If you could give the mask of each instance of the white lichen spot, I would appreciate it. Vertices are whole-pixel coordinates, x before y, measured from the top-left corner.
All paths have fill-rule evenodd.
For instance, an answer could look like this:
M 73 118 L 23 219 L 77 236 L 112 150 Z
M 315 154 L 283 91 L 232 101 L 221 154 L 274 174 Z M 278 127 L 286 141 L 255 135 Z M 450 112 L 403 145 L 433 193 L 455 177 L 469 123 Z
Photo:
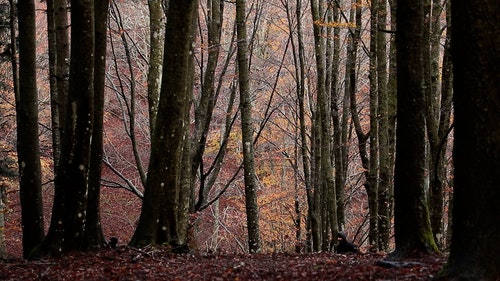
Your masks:
M 83 165 L 79 165 L 78 168 L 81 172 L 82 171 L 84 170 L 84 166 Z
M 25 168 L 26 166 L 26 164 L 23 160 L 21 163 L 21 168 Z
M 79 218 L 83 217 L 82 216 L 82 213 L 78 213 L 77 216 Z
M 163 182 L 159 185 L 162 187 L 166 186 L 165 185 Z
M 57 223 L 60 225 L 62 225 L 63 224 L 61 220 L 60 219 Z
M 162 226 L 161 230 L 162 229 L 164 231 L 166 231 L 167 227 L 166 229 L 166 226 Z
M 159 219 L 158 220 L 157 218 L 156 223 L 159 223 Z

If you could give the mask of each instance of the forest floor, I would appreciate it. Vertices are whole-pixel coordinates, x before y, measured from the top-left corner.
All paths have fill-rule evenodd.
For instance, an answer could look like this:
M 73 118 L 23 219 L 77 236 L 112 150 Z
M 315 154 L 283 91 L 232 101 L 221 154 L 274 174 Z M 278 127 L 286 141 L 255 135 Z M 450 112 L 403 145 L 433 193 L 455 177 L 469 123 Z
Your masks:
M 445 261 L 445 257 L 437 256 L 401 261 L 383 266 L 379 264 L 386 256 L 381 254 L 352 254 L 344 255 L 327 253 L 315 254 L 184 254 L 175 255 L 164 250 L 143 250 L 122 246 L 115 249 L 104 249 L 96 251 L 70 254 L 60 258 L 48 259 L 36 261 L 27 261 L 20 259 L 15 259 L 0 261 L 0 280 L 166 280 L 430 280 L 434 278 L 442 267 Z
M 349 254 L 345 255 L 329 253 L 309 254 L 282 253 L 276 254 L 207 254 L 203 252 L 176 255 L 165 249 L 137 249 L 124 246 L 133 233 L 140 208 L 140 201 L 125 191 L 104 189 L 101 201 L 103 228 L 106 237 L 117 237 L 120 244 L 116 249 L 107 248 L 94 251 L 68 254 L 62 257 L 35 261 L 27 261 L 22 259 L 20 208 L 17 191 L 8 192 L 8 209 L 5 229 L 8 259 L 0 260 L 0 280 L 181 280 L 355 280 L 430 280 L 434 278 L 447 260 L 444 256 L 430 256 L 381 265 L 380 262 L 386 258 L 387 254 Z M 50 220 L 51 202 L 45 202 L 44 207 L 46 229 Z M 52 193 L 50 188 L 44 188 L 44 198 L 51 198 Z

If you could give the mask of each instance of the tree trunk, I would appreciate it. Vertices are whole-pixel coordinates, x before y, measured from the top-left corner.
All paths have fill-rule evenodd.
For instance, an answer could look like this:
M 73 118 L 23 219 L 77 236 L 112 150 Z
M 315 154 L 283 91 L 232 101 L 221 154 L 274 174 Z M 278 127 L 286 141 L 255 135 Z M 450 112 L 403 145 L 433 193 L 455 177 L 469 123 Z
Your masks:
M 103 125 L 104 103 L 105 82 L 107 34 L 107 21 L 108 17 L 109 1 L 95 1 L 94 5 L 95 15 L 95 45 L 94 82 L 94 123 L 92 139 L 88 195 L 87 213 L 84 248 L 95 248 L 104 246 L 106 242 L 102 230 L 100 219 L 100 199 L 101 177 L 101 168 L 103 149 Z
M 378 212 L 377 191 L 376 175 L 372 174 L 370 167 L 370 160 L 367 149 L 367 142 L 371 133 L 364 133 L 361 124 L 358 113 L 357 104 L 357 97 L 356 62 L 359 42 L 361 38 L 361 5 L 359 0 L 353 0 L 352 4 L 357 3 L 355 11 L 351 11 L 350 19 L 355 19 L 356 24 L 356 28 L 350 32 L 351 34 L 351 41 L 348 46 L 348 56 L 346 66 L 346 92 L 350 97 L 350 109 L 353 123 L 358 141 L 358 148 L 362 164 L 364 170 L 365 180 L 364 186 L 367 193 L 370 217 L 369 215 L 369 242 L 370 248 L 377 249 Z
M 386 33 L 380 30 L 387 30 L 387 4 L 386 0 L 377 0 L 378 4 L 378 14 L 377 19 L 379 31 L 376 36 L 377 44 L 377 63 L 378 103 L 379 143 L 379 175 L 378 198 L 378 250 L 385 251 L 389 250 L 389 239 L 391 227 L 391 219 L 390 200 L 392 187 L 393 165 L 391 152 L 389 116 L 390 118 L 387 70 L 387 42 Z
M 249 251 L 253 254 L 261 251 L 259 220 L 259 209 L 257 203 L 257 185 L 255 177 L 253 142 L 252 107 L 250 88 L 247 38 L 246 25 L 246 0 L 236 0 L 236 17 L 238 45 L 238 63 L 240 98 L 242 137 L 244 175 L 245 189 L 245 203 L 247 218 L 247 224 Z
M 0 183 L 0 259 L 4 259 L 7 257 L 6 253 L 5 234 L 4 236 L 5 222 L 4 213 L 6 212 L 6 208 L 5 199 L 6 198 L 5 193 L 6 186 L 2 183 Z
M 35 5 L 33 0 L 20 0 L 18 4 L 19 36 L 19 81 L 23 81 L 19 85 L 19 92 L 15 94 L 16 103 L 17 125 L 17 148 L 20 183 L 19 181 L 22 213 L 23 245 L 23 257 L 28 258 L 37 245 L 43 240 L 44 234 L 44 221 L 42 209 L 41 172 L 38 130 L 38 100 L 36 78 L 36 37 L 35 14 Z
M 181 186 L 181 166 L 183 155 L 183 143 L 188 122 L 188 108 L 190 99 L 191 89 L 193 85 L 192 66 L 193 47 L 195 26 L 194 21 L 196 15 L 198 4 L 196 0 L 187 1 L 178 0 L 169 2 L 165 35 L 165 46 L 162 81 L 158 111 L 153 135 L 150 160 L 142 208 L 138 225 L 130 244 L 134 246 L 159 245 L 166 243 L 176 246 L 180 243 L 178 234 L 179 228 L 178 222 L 179 194 Z
M 344 196 L 345 190 L 344 190 L 346 178 L 347 166 L 347 160 L 346 145 L 343 141 L 343 136 L 347 134 L 348 125 L 344 122 L 343 118 L 349 111 L 341 111 L 340 109 L 345 99 L 342 99 L 341 92 L 339 86 L 340 74 L 340 27 L 333 27 L 333 40 L 330 40 L 333 48 L 331 62 L 331 67 L 330 71 L 332 76 L 330 88 L 331 102 L 331 109 L 330 109 L 333 126 L 333 149 L 335 185 L 335 189 L 337 212 L 338 231 L 344 231 L 345 223 Z M 331 16 L 331 22 L 340 22 L 340 8 L 337 4 L 332 7 Z
M 424 47 L 423 42 L 423 3 L 417 1 L 401 0 L 398 3 L 397 31 L 396 35 L 397 53 L 397 79 L 398 83 L 397 88 L 398 96 L 397 115 L 398 119 L 397 124 L 395 179 L 395 236 L 396 248 L 392 255 L 396 257 L 403 257 L 418 253 L 430 253 L 437 252 L 437 248 L 433 238 L 430 223 L 426 194 L 428 171 L 427 166 L 425 138 L 426 130 L 425 123 L 423 61 L 423 53 Z
M 223 3 L 219 0 L 208 1 L 207 5 L 211 6 L 207 7 L 208 43 L 208 56 L 204 73 L 201 91 L 201 95 L 197 103 L 195 103 L 195 127 L 192 140 L 192 169 L 191 167 L 193 186 L 197 174 L 199 174 L 200 186 L 199 198 L 196 209 L 206 204 L 209 191 L 213 185 L 207 184 L 206 179 L 207 176 L 203 170 L 203 155 L 205 150 L 207 138 L 212 118 L 213 111 L 218 95 L 218 91 L 215 86 L 216 82 L 216 73 L 221 46 L 220 41 L 223 16 Z
M 380 84 L 378 81 L 379 77 L 378 58 L 378 36 L 380 32 L 378 26 L 378 19 L 379 13 L 378 4 L 378 0 L 372 0 L 371 5 L 370 36 L 370 57 L 369 61 L 370 69 L 369 73 L 370 89 L 370 118 L 369 145 L 370 155 L 368 171 L 366 177 L 367 184 L 365 186 L 370 188 L 367 191 L 369 203 L 370 215 L 370 224 L 369 243 L 370 251 L 376 252 L 379 248 L 378 243 L 378 230 L 379 214 L 378 210 L 379 204 L 378 196 L 379 188 L 379 88 Z
M 454 186 L 453 229 L 451 249 L 448 264 L 446 269 L 448 280 L 500 280 L 500 244 L 498 240 L 500 236 L 500 205 L 498 201 L 500 194 L 497 177 L 500 166 L 500 119 L 498 113 L 500 109 L 500 96 L 498 92 L 500 85 L 500 74 L 498 67 L 500 48 L 500 26 L 498 22 L 500 7 L 499 2 L 494 0 L 480 0 L 476 1 L 452 1 L 451 11 L 452 23 L 451 29 L 454 82 L 455 128 L 454 164 L 455 168 Z
M 156 117 L 158 110 L 158 105 L 161 87 L 163 54 L 164 48 L 164 26 L 165 16 L 162 7 L 162 0 L 148 0 L 149 13 L 150 33 L 149 62 L 148 74 L 147 78 L 148 82 L 148 103 L 150 127 L 150 134 L 152 139 L 155 126 Z
M 449 179 L 446 167 L 448 135 L 453 127 L 453 124 L 450 125 L 451 121 L 451 116 L 453 105 L 453 88 L 452 61 L 450 48 L 451 36 L 451 30 L 447 29 L 446 37 L 444 47 L 442 68 L 441 99 L 441 110 L 442 118 L 440 119 L 439 130 L 440 146 L 437 157 L 438 157 L 439 165 L 434 168 L 438 169 L 435 173 L 440 177 L 444 184 L 448 186 L 447 190 L 451 190 L 452 186 Z M 448 222 L 447 229 L 443 229 L 446 233 L 442 239 L 442 240 L 445 245 L 445 249 L 449 250 L 449 248 L 451 237 L 451 229 L 453 197 L 452 191 L 447 191 L 443 196 L 448 195 L 448 206 L 447 210 Z M 449 27 L 451 23 L 451 11 L 449 1 L 446 5 L 446 22 Z M 453 172 L 453 168 L 451 164 L 449 170 Z
M 94 49 L 95 45 L 94 12 L 94 0 L 86 0 L 82 1 L 71 1 L 71 53 L 69 90 L 66 127 L 63 137 L 61 161 L 61 165 L 56 176 L 56 184 L 64 190 L 64 212 L 63 216 L 64 240 L 61 241 L 63 252 L 85 248 L 84 236 L 86 228 L 87 219 L 86 215 L 87 207 L 93 126 L 94 102 Z
M 69 44 L 68 21 L 68 1 L 64 0 L 47 0 L 47 7 L 48 42 L 49 54 L 49 70 L 51 99 L 52 143 L 54 167 L 54 174 L 57 171 L 61 157 L 62 135 L 64 131 L 64 126 L 66 117 L 66 113 L 69 70 Z
M 306 223 L 306 241 L 305 246 L 307 251 L 311 250 L 312 235 L 311 230 L 313 215 L 313 200 L 310 162 L 309 147 L 309 140 L 306 128 L 307 125 L 306 120 L 306 82 L 304 46 L 303 37 L 302 24 L 300 20 L 297 23 L 297 33 L 296 46 L 292 39 L 292 47 L 294 51 L 294 58 L 296 81 L 296 88 L 298 108 L 298 116 L 300 140 L 300 156 L 302 164 L 302 169 L 304 176 L 304 183 L 306 194 L 306 200 L 308 208 Z M 299 19 L 301 18 L 303 13 L 301 1 L 297 1 L 295 12 L 295 17 Z M 289 24 L 290 30 L 292 25 L 291 15 L 289 15 Z
M 429 146 L 429 172 L 430 181 L 429 195 L 431 224 L 433 232 L 434 238 L 439 248 L 442 248 L 443 229 L 444 199 L 445 163 L 442 157 L 446 153 L 440 154 L 440 148 L 441 138 L 446 137 L 439 132 L 446 132 L 439 126 L 449 122 L 450 115 L 450 111 L 440 112 L 442 96 L 438 82 L 439 80 L 439 53 L 441 34 L 440 17 L 442 8 L 439 1 L 434 1 L 426 0 L 424 6 L 425 19 L 424 24 L 425 30 L 424 37 L 426 48 L 424 54 L 424 62 L 426 114 L 426 123 Z
M 87 218 L 87 206 L 91 157 L 91 151 L 93 128 L 94 99 L 94 0 L 71 1 L 71 42 L 72 46 L 71 50 L 69 91 L 66 116 L 62 141 L 61 157 L 55 180 L 55 192 L 50 229 L 46 238 L 35 254 L 40 255 L 57 255 L 74 250 L 80 250 L 86 248 L 85 237 Z

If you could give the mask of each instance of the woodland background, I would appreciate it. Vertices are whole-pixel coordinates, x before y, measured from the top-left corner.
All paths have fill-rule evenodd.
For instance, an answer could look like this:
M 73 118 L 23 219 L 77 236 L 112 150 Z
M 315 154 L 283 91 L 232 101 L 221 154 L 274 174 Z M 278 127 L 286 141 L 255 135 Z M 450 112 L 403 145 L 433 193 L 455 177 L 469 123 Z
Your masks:
M 168 243 L 173 250 L 218 253 L 276 253 L 332 251 L 335 246 L 337 231 L 345 232 L 363 251 L 400 253 L 404 256 L 416 248 L 427 253 L 448 252 L 451 238 L 451 207 L 453 203 L 452 149 L 453 137 L 453 80 L 450 47 L 450 1 L 422 1 L 416 4 L 392 1 L 217 1 L 96 1 L 71 1 L 71 10 L 65 1 L 18 1 L 19 37 L 12 34 L 13 2 L 0 1 L 1 105 L 1 170 L 3 195 L 0 239 L 2 255 L 20 255 L 20 243 L 24 248 L 24 258 L 36 253 L 44 255 L 104 246 L 112 236 L 135 247 Z M 20 90 L 31 77 L 35 100 L 15 99 L 16 86 L 12 61 L 18 40 L 20 51 L 28 49 L 22 33 L 33 10 L 35 75 L 25 76 L 23 54 L 19 57 Z M 16 172 L 34 158 L 40 159 L 39 183 Z M 23 204 L 23 184 L 39 185 L 39 195 L 28 192 L 36 206 Z M 25 112 L 36 113 L 37 118 L 18 114 L 23 105 L 35 106 Z M 40 233 L 26 238 L 27 221 Z M 102 147 L 96 148 L 93 140 L 103 138 Z M 407 190 L 394 188 L 407 180 Z M 402 144 L 396 154 L 396 133 Z M 22 212 L 24 229 L 19 226 Z M 394 37 L 401 30 L 400 42 Z
M 313 115 L 316 110 L 316 77 L 313 30 L 309 4 L 286 1 L 252 1 L 248 8 L 249 46 L 255 143 L 256 172 L 263 252 L 291 252 L 298 245 L 305 246 L 307 209 L 306 188 L 302 169 L 299 106 L 303 107 L 307 139 L 313 138 Z M 341 136 L 340 140 L 331 138 L 332 147 L 343 160 L 343 168 L 336 167 L 340 208 L 346 211 L 339 224 L 359 246 L 368 250 L 369 212 L 367 190 L 367 176 L 376 176 L 373 182 L 381 182 L 378 164 L 371 167 L 361 157 L 370 157 L 370 141 L 384 138 L 386 143 L 372 147 L 377 155 L 391 161 L 388 172 L 393 173 L 395 92 L 393 60 L 390 5 L 386 3 L 378 21 L 381 58 L 377 71 L 384 80 L 381 91 L 370 93 L 370 3 L 362 1 L 333 1 L 321 4 L 323 9 L 340 5 L 320 26 L 328 28 L 330 51 L 327 72 L 332 84 L 329 97 L 336 136 Z M 150 132 L 148 112 L 149 10 L 145 1 L 113 1 L 110 6 L 104 123 L 103 190 L 108 199 L 101 200 L 104 230 L 109 225 L 122 225 L 119 229 L 108 230 L 108 236 L 115 236 L 125 243 L 129 240 L 137 221 L 143 187 L 138 166 L 147 167 L 150 145 Z M 234 28 L 235 4 L 225 3 L 221 19 L 221 30 L 219 62 L 214 73 L 215 102 L 203 156 L 205 179 L 211 199 L 224 189 L 224 194 L 213 204 L 193 215 L 192 219 L 196 222 L 195 241 L 201 251 L 246 252 L 245 230 L 244 187 L 240 169 L 242 158 L 236 88 Z M 54 175 L 51 141 L 50 96 L 46 6 L 37 0 L 37 68 L 40 121 L 40 139 L 44 197 L 50 199 Z M 443 66 L 446 38 L 446 3 L 435 2 L 427 10 L 432 19 L 429 34 L 432 38 L 433 57 L 429 59 L 435 91 L 431 93 L 439 119 L 450 119 L 450 96 L 441 99 L 441 83 L 450 83 L 449 77 L 442 78 Z M 199 106 L 210 47 L 207 28 L 213 16 L 208 3 L 201 3 L 195 51 L 195 85 L 193 107 Z M 3 62 L 4 89 L 2 93 L 3 163 L 13 165 L 15 161 L 15 110 L 11 88 L 9 62 Z M 441 168 L 444 174 L 438 196 L 442 200 L 441 208 L 434 210 L 439 217 L 439 244 L 446 248 L 447 210 L 451 179 L 449 146 L 444 145 Z M 303 72 L 297 77 L 297 33 L 303 38 Z M 225 155 L 218 172 L 209 170 L 222 149 Z M 392 204 L 392 180 L 383 183 L 388 193 L 385 204 Z M 348 48 L 352 48 L 353 35 L 358 46 L 353 57 L 348 57 Z M 377 95 L 383 91 L 379 104 L 370 104 L 370 94 Z M 21 239 L 18 235 L 7 235 L 8 242 Z M 448 130 L 449 121 L 443 120 L 441 131 Z M 12 183 L 6 193 L 14 195 L 16 189 Z M 391 250 L 386 240 L 380 250 Z M 304 95 L 303 105 L 299 105 L 298 94 Z M 4 42 L 8 42 L 8 30 L 4 30 Z M 385 131 L 376 129 L 383 120 Z M 308 147 L 306 158 L 309 162 L 312 153 Z M 378 116 L 370 116 L 370 111 L 381 112 Z M 442 132 L 439 141 L 449 140 Z M 429 171 L 434 171 L 433 163 L 429 162 Z M 347 72 L 346 68 L 354 68 L 354 74 Z M 370 128 L 370 119 L 378 124 Z M 20 208 L 13 205 L 8 213 Z M 119 189 L 132 189 L 132 194 Z M 7 2 L 2 10 L 8 12 Z M 196 126 L 193 115 L 191 127 Z M 352 120 L 352 109 L 357 120 Z M 14 196 L 8 202 L 15 203 Z

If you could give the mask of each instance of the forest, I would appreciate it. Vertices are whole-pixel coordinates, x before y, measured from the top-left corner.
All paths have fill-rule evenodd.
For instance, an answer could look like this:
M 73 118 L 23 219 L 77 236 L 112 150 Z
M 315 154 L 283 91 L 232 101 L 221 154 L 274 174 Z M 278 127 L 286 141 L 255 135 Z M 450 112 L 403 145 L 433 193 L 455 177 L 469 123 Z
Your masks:
M 0 279 L 34 279 L 65 280 L 44 272 L 45 261 L 56 275 L 71 270 L 72 280 L 93 279 L 78 271 L 92 263 L 100 279 L 175 280 L 210 279 L 351 280 L 383 279 L 500 280 L 500 193 L 496 179 L 500 166 L 500 75 L 498 70 L 500 45 L 500 2 L 493 0 L 233 0 L 0 0 Z M 31 271 L 20 272 L 18 267 L 29 260 Z M 126 261 L 132 264 L 126 269 L 111 266 Z M 346 249 L 343 238 L 354 243 Z M 348 268 L 359 275 L 347 276 Z

